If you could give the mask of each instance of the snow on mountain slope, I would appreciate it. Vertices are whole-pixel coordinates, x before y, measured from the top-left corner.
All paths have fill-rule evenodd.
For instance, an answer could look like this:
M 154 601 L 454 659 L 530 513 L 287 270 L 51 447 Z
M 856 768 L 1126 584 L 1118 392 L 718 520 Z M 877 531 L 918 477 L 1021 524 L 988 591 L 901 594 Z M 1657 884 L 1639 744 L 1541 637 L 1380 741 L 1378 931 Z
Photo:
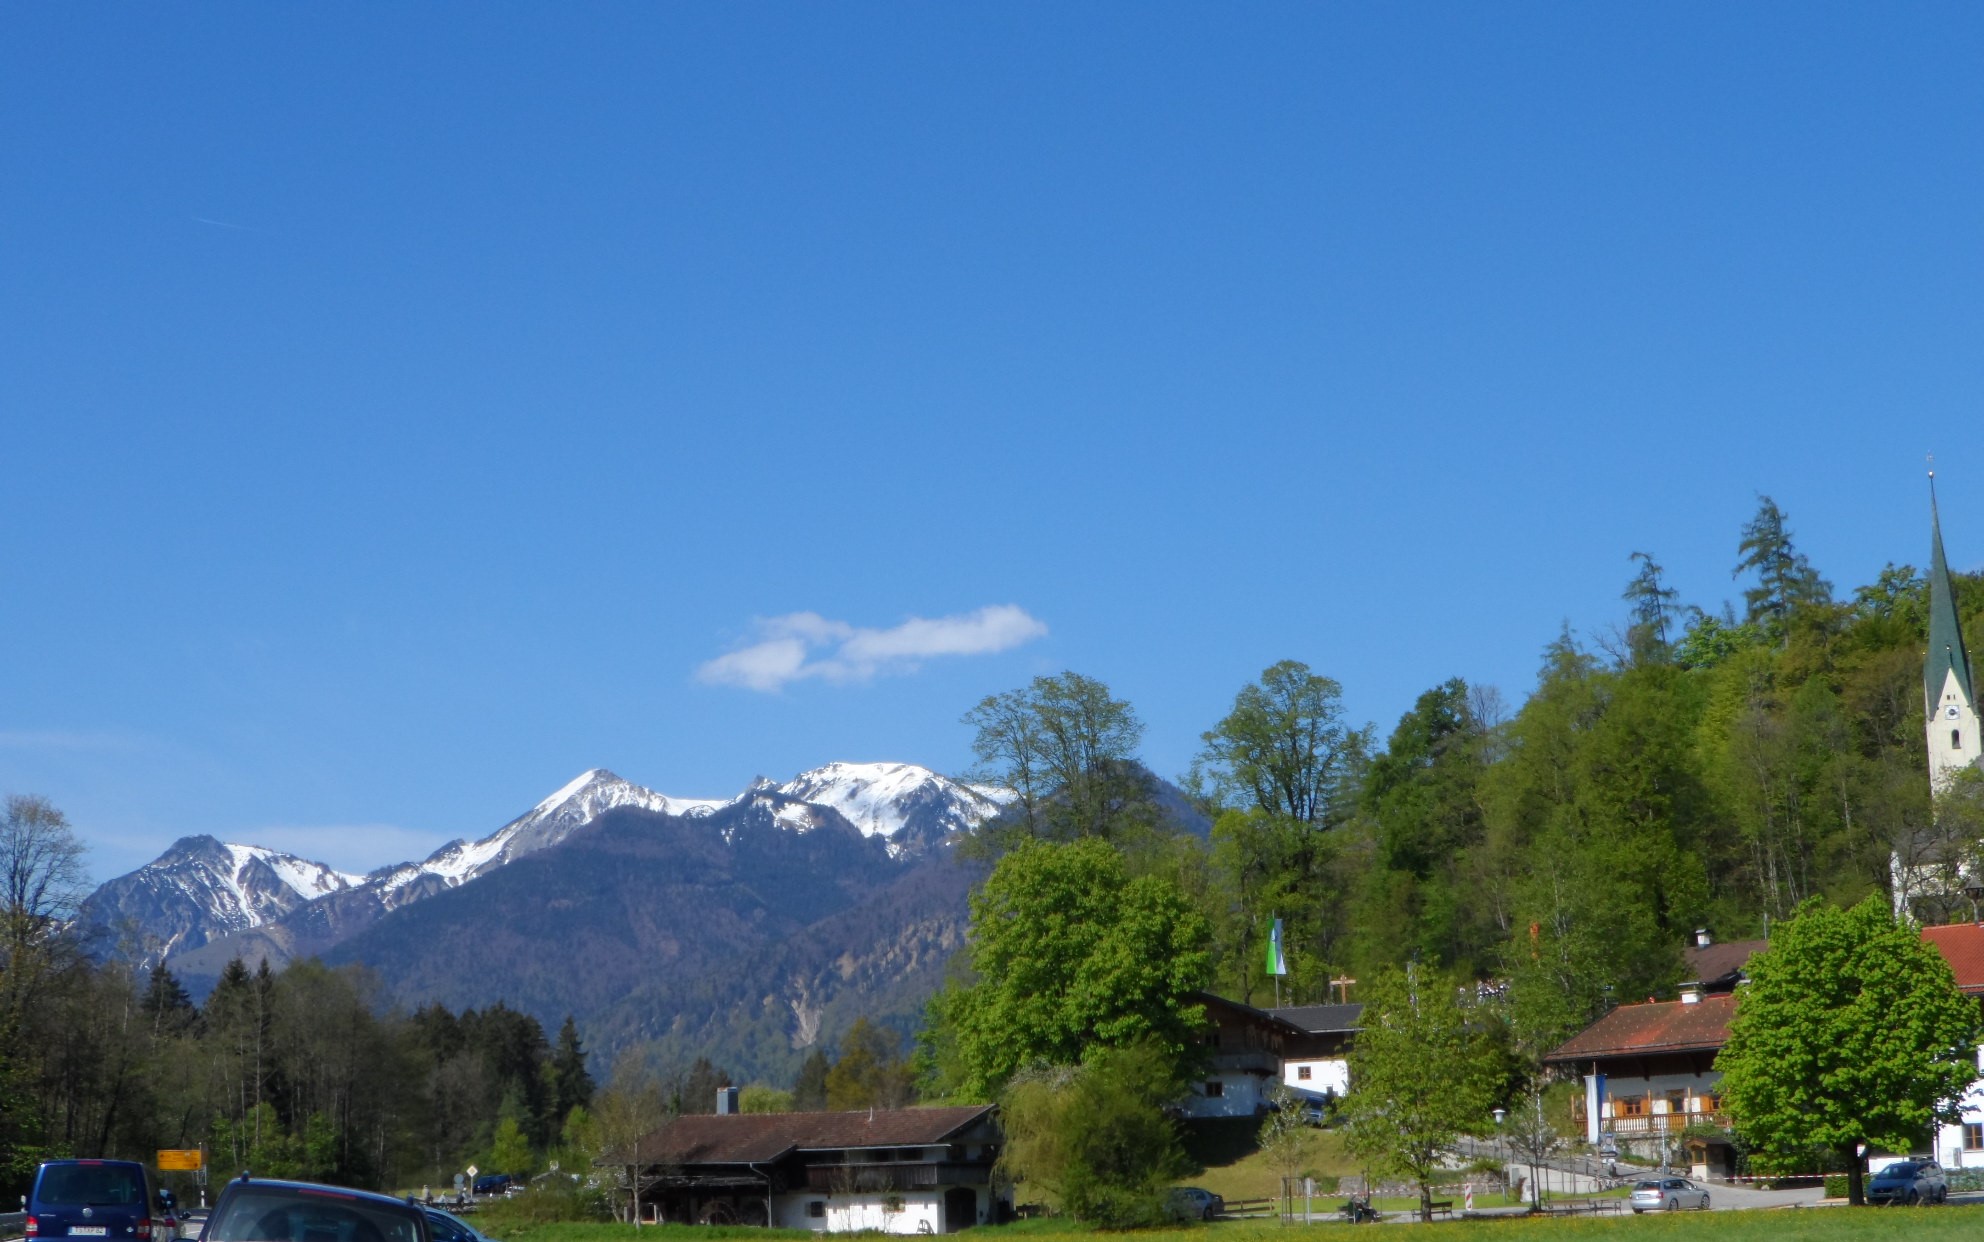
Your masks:
M 630 806 L 670 815 L 700 816 L 728 803 L 723 800 L 674 799 L 627 781 L 604 769 L 592 769 L 582 774 L 491 835 L 472 842 L 456 840 L 420 862 L 403 864 L 374 873 L 370 881 L 390 893 L 425 877 L 434 877 L 451 888 L 525 855 L 555 845 L 607 811 Z
M 961 784 L 916 765 L 896 763 L 834 763 L 802 773 L 777 789 L 780 794 L 837 811 L 866 835 L 889 838 L 893 853 L 938 841 L 954 833 L 967 832 L 996 815 L 1013 796 L 1006 790 Z
M 201 945 L 228 933 L 270 925 L 312 901 L 361 886 L 365 877 L 342 873 L 326 865 L 264 847 L 220 842 L 209 835 L 181 838 L 150 864 L 103 885 L 85 901 L 78 918 L 85 927 L 122 936 L 134 934 L 145 943 L 136 947 L 149 959 Z
M 865 836 L 883 838 L 892 858 L 920 854 L 992 818 L 1012 796 L 1003 790 L 965 785 L 915 765 L 891 763 L 830 763 L 780 785 L 762 778 L 732 799 L 682 799 L 662 795 L 602 769 L 587 770 L 496 831 L 475 841 L 450 841 L 425 859 L 387 866 L 360 877 L 262 847 L 224 844 L 210 837 L 186 838 L 147 867 L 106 884 L 86 904 L 85 917 L 103 935 L 127 938 L 131 927 L 144 942 L 178 954 L 221 940 L 207 955 L 235 952 L 236 932 L 255 940 L 252 953 L 313 952 L 337 942 L 392 910 L 461 885 L 527 855 L 555 846 L 609 811 L 628 807 L 696 820 L 754 800 L 766 802 L 774 824 L 796 836 L 844 819 Z

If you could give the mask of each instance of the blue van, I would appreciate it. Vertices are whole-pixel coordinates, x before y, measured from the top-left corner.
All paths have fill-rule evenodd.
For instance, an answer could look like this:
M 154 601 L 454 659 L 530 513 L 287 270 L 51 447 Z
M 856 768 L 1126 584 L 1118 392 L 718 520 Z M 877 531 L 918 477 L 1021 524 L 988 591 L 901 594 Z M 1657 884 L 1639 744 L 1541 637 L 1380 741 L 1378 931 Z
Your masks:
M 135 1162 L 111 1160 L 58 1160 L 41 1163 L 26 1205 L 25 1236 L 30 1239 L 101 1238 L 108 1242 L 169 1242 L 163 1209 L 169 1206 L 170 1192 L 154 1194 L 146 1167 Z

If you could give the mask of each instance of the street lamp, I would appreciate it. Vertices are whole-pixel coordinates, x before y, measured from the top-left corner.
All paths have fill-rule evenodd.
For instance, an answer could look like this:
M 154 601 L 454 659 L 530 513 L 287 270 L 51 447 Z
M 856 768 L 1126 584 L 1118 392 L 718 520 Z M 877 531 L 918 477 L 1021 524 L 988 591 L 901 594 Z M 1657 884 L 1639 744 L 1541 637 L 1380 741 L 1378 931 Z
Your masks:
M 1505 1200 L 1509 1193 L 1509 1157 L 1502 1127 L 1507 1115 L 1507 1110 L 1497 1106 L 1492 1111 L 1497 1133 L 1497 1150 L 1504 1167 Z

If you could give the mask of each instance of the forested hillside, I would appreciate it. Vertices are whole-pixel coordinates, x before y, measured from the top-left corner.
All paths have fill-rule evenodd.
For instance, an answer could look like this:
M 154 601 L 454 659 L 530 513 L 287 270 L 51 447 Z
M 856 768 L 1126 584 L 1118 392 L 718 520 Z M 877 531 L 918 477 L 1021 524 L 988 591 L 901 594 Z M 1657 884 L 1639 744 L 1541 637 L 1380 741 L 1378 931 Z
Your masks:
M 1507 986 L 1520 1034 L 1533 1045 L 1555 1039 L 1616 1001 L 1654 995 L 1679 981 L 1681 946 L 1696 926 L 1726 938 L 1757 935 L 1814 893 L 1848 904 L 1890 883 L 1890 860 L 1949 860 L 1976 846 L 1959 815 L 1932 816 L 1924 744 L 1925 579 L 1908 565 L 1889 565 L 1874 583 L 1839 596 L 1793 545 L 1783 513 L 1767 498 L 1736 549 L 1744 606 L 1710 611 L 1678 601 L 1652 557 L 1634 552 L 1617 627 L 1587 638 L 1565 631 L 1541 646 L 1538 682 L 1517 711 L 1505 712 L 1500 696 L 1455 679 L 1435 683 L 1381 740 L 1342 726 L 1334 683 L 1298 666 L 1279 666 L 1241 694 L 1233 714 L 1207 734 L 1197 787 L 1220 811 L 1207 869 L 1188 856 L 1172 864 L 1216 920 L 1223 987 L 1259 1002 L 1273 994 L 1259 967 L 1264 922 L 1278 914 L 1287 923 L 1294 996 L 1322 1000 L 1332 979 L 1411 959 Z M 1967 633 L 1976 634 L 1984 587 L 1959 576 L 1958 600 Z M 1302 729 L 1327 743 L 1304 751 Z

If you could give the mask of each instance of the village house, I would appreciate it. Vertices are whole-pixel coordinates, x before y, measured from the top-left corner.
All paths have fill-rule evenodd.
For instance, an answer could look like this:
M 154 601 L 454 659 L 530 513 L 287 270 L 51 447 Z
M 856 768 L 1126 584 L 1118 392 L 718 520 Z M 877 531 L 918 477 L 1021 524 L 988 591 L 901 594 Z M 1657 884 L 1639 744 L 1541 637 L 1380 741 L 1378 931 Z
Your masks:
M 1961 1117 L 1956 1123 L 1940 1127 L 1933 1152 L 1946 1168 L 1984 1168 L 1984 1048 L 1979 1048 L 1979 1076 L 1960 1103 Z M 1960 990 L 1984 1004 L 1984 925 L 1972 922 L 1924 928 L 1922 937 L 1936 947 L 1950 966 Z
M 1192 1083 L 1186 1097 L 1179 1103 L 1179 1113 L 1188 1120 L 1258 1116 L 1268 1109 L 1270 1088 L 1282 1078 L 1284 1061 L 1290 1049 L 1307 1036 L 1301 1028 L 1269 1012 L 1208 993 L 1199 993 L 1192 998 L 1204 1008 L 1206 1020 L 1204 1075 Z
M 1294 1006 L 1265 1010 L 1204 992 L 1194 998 L 1205 1008 L 1207 1020 L 1205 1075 L 1194 1083 L 1178 1111 L 1189 1120 L 1258 1116 L 1269 1110 L 1271 1092 L 1278 1084 L 1291 1088 L 1312 1107 L 1322 1108 L 1348 1091 L 1347 1056 L 1364 1007 L 1360 1004 Z
M 681 1116 L 606 1161 L 623 1168 L 633 1185 L 640 1218 L 648 1222 L 763 1225 L 820 1232 L 946 1233 L 1012 1218 L 1010 1192 L 996 1189 L 991 1178 L 1002 1140 L 993 1106 L 859 1110 L 852 1112 L 737 1114 L 735 1088 L 719 1092 L 719 1114 Z
M 1348 1054 L 1360 1025 L 1363 1008 L 1361 1002 L 1284 1007 L 1271 1010 L 1273 1016 L 1297 1028 L 1301 1034 L 1286 1038 L 1282 1083 L 1320 1106 L 1343 1096 L 1349 1086 Z

